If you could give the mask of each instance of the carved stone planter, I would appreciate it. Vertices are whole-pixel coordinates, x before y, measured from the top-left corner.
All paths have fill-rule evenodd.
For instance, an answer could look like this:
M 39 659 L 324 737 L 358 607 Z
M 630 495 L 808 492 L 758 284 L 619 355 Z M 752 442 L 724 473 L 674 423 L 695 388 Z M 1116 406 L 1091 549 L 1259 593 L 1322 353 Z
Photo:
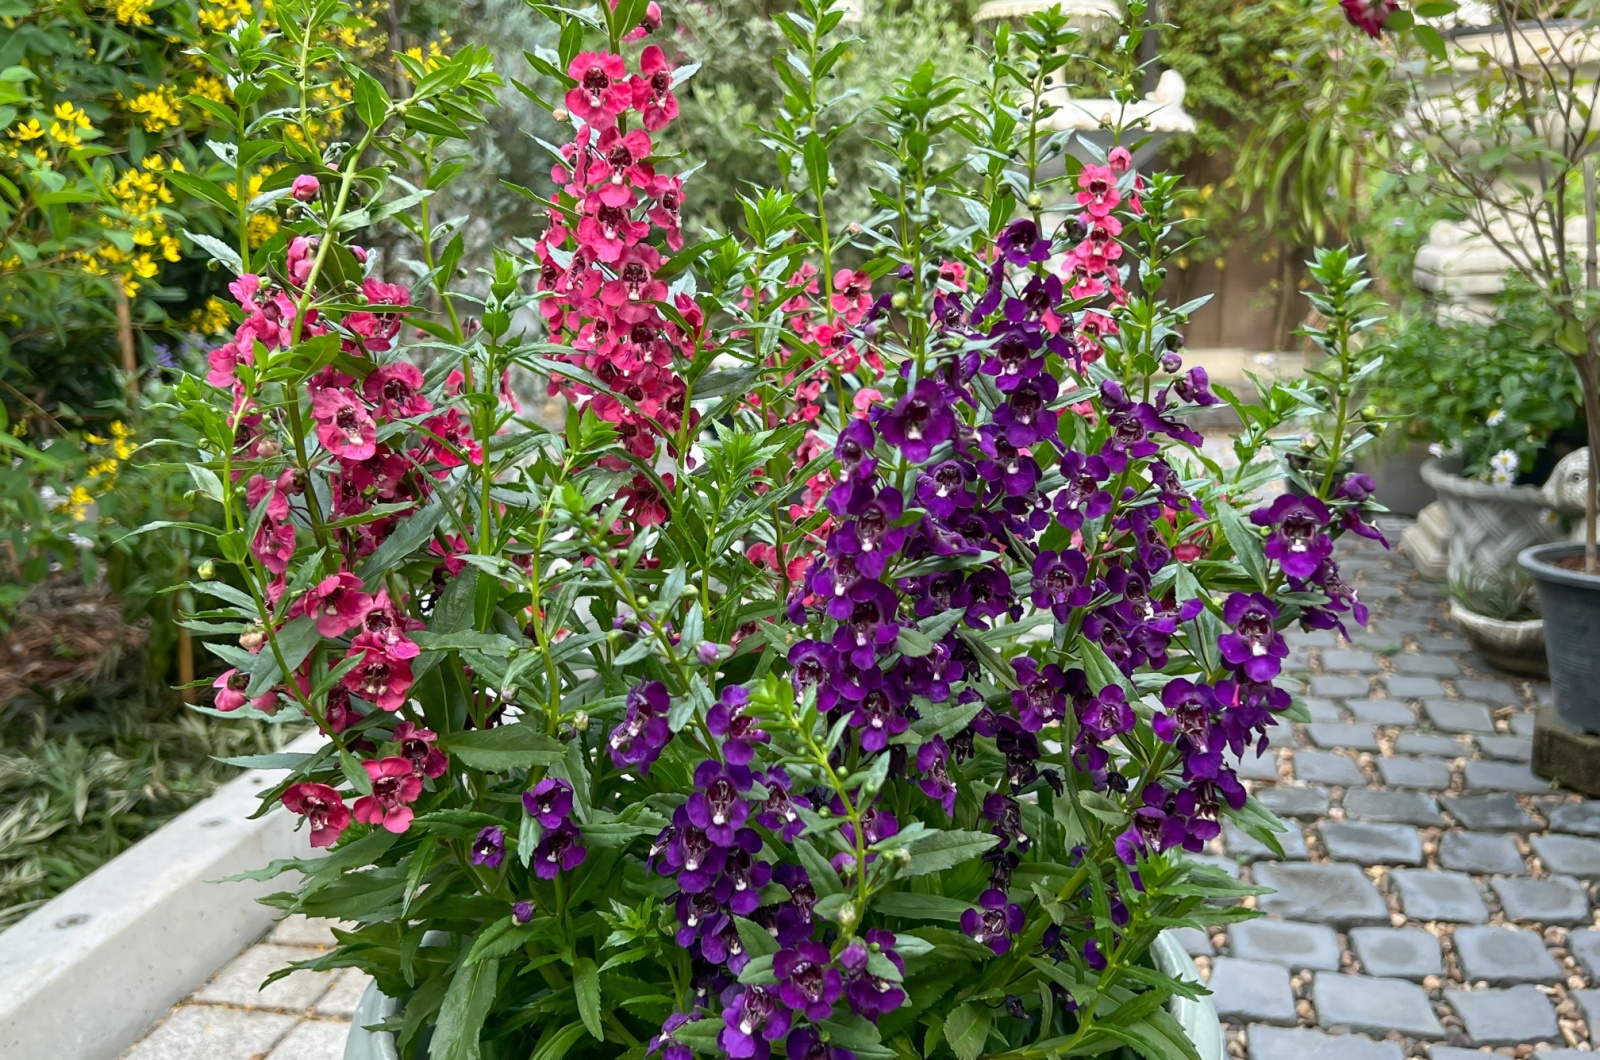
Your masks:
M 1540 618 L 1517 621 L 1499 620 L 1475 613 L 1456 601 L 1450 601 L 1451 619 L 1460 627 L 1475 650 L 1497 668 L 1514 673 L 1541 676 L 1548 674 L 1545 652 L 1544 623 Z
M 1436 491 L 1449 521 L 1447 575 L 1451 585 L 1472 585 L 1486 578 L 1500 579 L 1517 571 L 1517 554 L 1531 546 L 1552 543 L 1561 539 L 1559 524 L 1553 519 L 1548 499 L 1540 488 L 1525 486 L 1498 487 L 1450 473 L 1436 459 L 1422 466 L 1422 479 Z

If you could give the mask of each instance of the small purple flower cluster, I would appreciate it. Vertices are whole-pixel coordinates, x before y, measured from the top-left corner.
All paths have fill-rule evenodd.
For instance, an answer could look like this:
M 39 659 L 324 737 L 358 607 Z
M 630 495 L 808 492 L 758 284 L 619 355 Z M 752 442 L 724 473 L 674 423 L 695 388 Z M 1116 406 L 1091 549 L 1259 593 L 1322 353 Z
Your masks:
M 571 819 L 574 792 L 571 783 L 561 778 L 547 777 L 522 796 L 524 808 L 540 827 L 543 832 L 532 856 L 532 868 L 539 879 L 553 879 L 562 871 L 570 871 L 582 864 L 588 853 L 581 844 L 582 834 Z

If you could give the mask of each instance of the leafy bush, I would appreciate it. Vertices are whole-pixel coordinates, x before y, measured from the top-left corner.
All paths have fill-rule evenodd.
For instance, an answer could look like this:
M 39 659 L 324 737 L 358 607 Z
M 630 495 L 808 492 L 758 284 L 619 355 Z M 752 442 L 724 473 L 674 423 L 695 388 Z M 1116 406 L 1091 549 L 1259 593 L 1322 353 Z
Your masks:
M 1252 508 L 1250 498 L 1278 469 L 1255 459 L 1291 411 L 1327 412 L 1331 469 L 1360 430 L 1343 399 L 1366 281 L 1340 250 L 1316 259 L 1327 351 L 1341 363 L 1325 391 L 1269 389 L 1266 407 L 1241 404 L 1236 468 L 1209 461 L 1186 417 L 1219 400 L 1201 368 L 1184 368 L 1181 325 L 1198 306 L 1164 299 L 1168 262 L 1185 247 L 1172 177 L 1135 173 L 1126 149 L 1082 165 L 1040 123 L 1075 36 L 1057 11 L 999 33 L 984 76 L 965 83 L 926 63 L 901 71 L 874 109 L 880 157 L 859 231 L 838 223 L 848 189 L 832 162 L 856 111 L 822 87 L 851 46 L 832 0 L 778 15 L 786 89 L 762 131 L 787 186 L 750 189 L 739 201 L 740 233 L 693 243 L 682 230 L 699 178 L 656 146 L 679 115 L 687 77 L 652 40 L 661 16 L 644 0 L 573 10 L 534 3 L 557 45 L 532 63 L 562 89 L 546 106 L 563 128 L 530 259 L 498 253 L 473 296 L 459 281 L 460 232 L 425 220 L 431 194 L 465 172 L 461 146 L 498 84 L 479 49 L 416 63 L 394 93 L 330 48 L 309 64 L 283 64 L 246 24 L 207 58 L 272 107 L 232 147 L 274 165 L 279 241 L 219 247 L 243 321 L 178 397 L 199 442 L 190 474 L 223 513 L 214 559 L 242 584 L 191 583 L 211 605 L 193 619 L 224 662 L 213 709 L 260 720 L 309 717 L 330 739 L 317 753 L 257 759 L 291 770 L 272 792 L 332 854 L 267 866 L 305 874 L 275 905 L 353 924 L 311 967 L 361 966 L 404 1007 L 387 1022 L 404 1056 L 768 1057 L 1091 1055 L 1125 1047 L 1152 1059 L 1194 1056 L 1165 1002 L 1200 989 L 1155 969 L 1149 950 L 1163 928 L 1250 914 L 1206 905 L 1245 889 L 1184 859 L 1231 820 L 1267 843 L 1276 824 L 1226 765 L 1293 709 L 1278 677 L 1289 623 L 1328 629 L 1366 616 L 1332 555 L 1339 534 L 1367 533 L 1364 479 L 1330 472 L 1308 491 Z M 325 78 L 354 84 L 348 149 L 330 153 L 289 133 Z M 414 291 L 380 275 L 365 233 L 389 216 L 416 235 L 424 268 Z M 531 424 L 503 391 L 512 366 L 543 372 L 572 405 L 560 431 Z M 283 27 L 313 40 L 328 9 L 308 2 Z M 1075 203 L 1073 217 L 1045 223 L 1050 200 Z M 532 338 L 514 326 L 525 309 L 544 325 Z

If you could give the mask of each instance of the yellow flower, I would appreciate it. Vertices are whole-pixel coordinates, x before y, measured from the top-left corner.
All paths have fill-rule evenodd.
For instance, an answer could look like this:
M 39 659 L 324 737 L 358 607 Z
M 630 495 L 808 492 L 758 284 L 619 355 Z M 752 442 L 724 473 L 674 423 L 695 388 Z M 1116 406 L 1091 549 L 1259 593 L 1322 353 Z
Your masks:
M 52 122 L 49 131 L 50 138 L 68 147 L 77 147 L 82 145 L 82 140 L 74 126 L 64 124 L 60 122 Z
M 44 130 L 38 118 L 31 118 L 24 122 L 20 122 L 9 131 L 10 137 L 16 141 L 25 142 L 36 139 L 44 135 Z
M 87 472 L 91 478 L 110 477 L 116 475 L 119 465 L 117 460 L 109 458 L 105 458 L 89 465 Z
M 74 521 L 82 522 L 87 519 L 89 506 L 93 503 L 93 497 L 83 485 L 77 485 L 72 489 L 65 506 Z
M 190 314 L 186 320 L 187 326 L 199 335 L 208 336 L 224 333 L 229 329 L 232 319 L 224 302 L 219 298 L 211 296 L 205 304 Z
M 207 75 L 201 75 L 195 79 L 190 88 L 191 92 L 216 102 L 222 103 L 227 101 L 230 95 L 226 86 L 220 78 Z
M 114 0 L 108 7 L 117 21 L 129 26 L 148 26 L 152 24 L 152 20 L 148 12 L 153 0 Z
M 91 122 L 86 112 L 81 109 L 75 108 L 71 102 L 64 101 L 55 105 L 53 112 L 54 117 L 59 121 L 77 126 L 78 128 L 87 129 L 92 127 Z
M 157 88 L 143 92 L 126 103 L 130 112 L 139 116 L 145 131 L 155 133 L 182 123 L 181 101 L 176 89 L 169 85 L 162 85 Z
M 212 0 L 201 7 L 197 18 L 202 27 L 214 33 L 221 34 L 230 32 L 238 21 L 252 18 L 253 10 L 249 0 Z

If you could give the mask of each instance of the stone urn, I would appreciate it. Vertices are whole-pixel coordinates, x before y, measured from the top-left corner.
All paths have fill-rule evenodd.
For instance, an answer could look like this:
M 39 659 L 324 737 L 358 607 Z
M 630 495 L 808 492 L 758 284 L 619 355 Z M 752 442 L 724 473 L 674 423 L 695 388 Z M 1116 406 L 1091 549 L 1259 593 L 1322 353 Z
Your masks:
M 1450 472 L 1440 460 L 1432 460 L 1422 465 L 1422 479 L 1437 493 L 1447 521 L 1447 578 L 1450 585 L 1463 586 L 1501 579 L 1517 570 L 1516 556 L 1527 547 L 1561 541 L 1561 529 L 1543 489 L 1530 486 L 1495 486 Z

